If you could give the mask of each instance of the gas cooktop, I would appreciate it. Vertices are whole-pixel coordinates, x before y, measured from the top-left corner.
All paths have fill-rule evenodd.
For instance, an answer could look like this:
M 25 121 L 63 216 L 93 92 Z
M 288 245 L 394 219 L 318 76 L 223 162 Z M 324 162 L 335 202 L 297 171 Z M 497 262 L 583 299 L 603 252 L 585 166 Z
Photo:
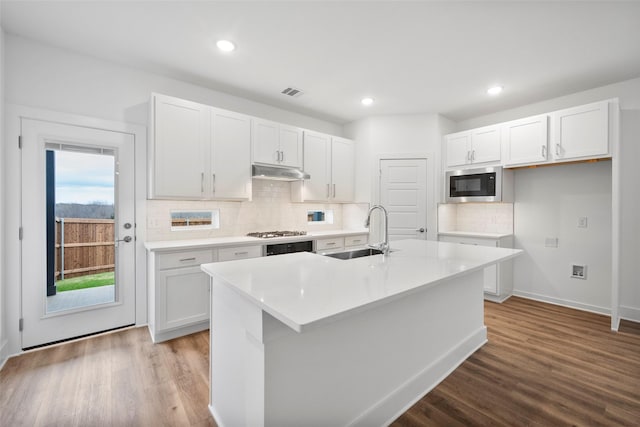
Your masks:
M 249 233 L 246 235 L 250 237 L 265 238 L 283 237 L 296 236 L 303 236 L 307 234 L 306 231 L 268 231 L 266 232 L 255 232 Z

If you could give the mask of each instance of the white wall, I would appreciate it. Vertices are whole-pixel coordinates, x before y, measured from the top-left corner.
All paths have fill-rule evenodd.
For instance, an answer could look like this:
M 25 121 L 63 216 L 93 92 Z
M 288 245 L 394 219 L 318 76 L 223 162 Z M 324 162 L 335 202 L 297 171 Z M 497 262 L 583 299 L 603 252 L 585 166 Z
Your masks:
M 5 102 L 39 109 L 147 126 L 150 94 L 156 92 L 204 103 L 239 112 L 335 135 L 342 135 L 342 125 L 328 122 L 168 78 L 42 44 L 11 35 L 5 35 L 5 49 L 4 74 L 6 81 Z M 4 272 L 4 281 L 0 293 L 5 292 L 6 297 L 2 303 L 10 354 L 19 351 L 19 335 L 17 326 L 20 310 L 19 287 L 19 258 L 20 248 L 16 233 L 16 239 L 3 239 L 7 256 Z M 3 199 L 6 203 L 2 210 L 7 230 L 17 230 L 20 223 L 19 212 L 19 190 L 9 187 Z M 6 182 L 19 182 L 19 152 L 16 146 L 7 143 L 4 147 L 3 170 Z M 137 179 L 143 182 L 146 168 L 146 155 L 136 153 Z M 144 223 L 146 205 L 142 194 L 142 206 L 136 205 L 137 223 Z M 145 265 L 137 265 L 139 271 L 146 271 Z M 138 280 L 143 288 L 147 285 L 142 280 Z M 144 236 L 144 228 L 138 234 Z M 141 314 L 146 320 L 146 313 Z
M 636 121 L 640 112 L 640 78 L 638 78 L 496 113 L 459 122 L 456 130 L 463 130 L 506 121 L 611 98 L 618 98 L 621 110 L 622 130 L 620 145 L 621 202 L 622 206 L 620 271 L 621 283 L 619 294 L 620 316 L 640 323 L 640 282 L 635 271 L 640 255 L 638 244 L 640 237 L 636 222 L 640 215 L 640 192 L 636 184 L 640 181 L 640 170 L 637 166 L 640 134 Z M 539 282 L 515 280 L 515 291 L 527 292 L 550 298 L 556 298 L 561 295 L 565 304 L 577 306 L 583 304 L 610 309 L 610 296 L 596 293 L 587 294 L 585 288 L 561 285 L 567 281 L 564 275 L 567 259 L 545 256 L 549 251 L 543 251 L 535 258 L 529 256 L 517 262 L 516 277 L 526 279 L 519 269 L 558 272 L 552 279 L 560 289 L 552 289 L 546 280 Z M 591 183 L 596 174 L 590 170 L 575 169 L 571 166 L 558 166 L 532 171 L 516 171 L 516 201 L 520 202 L 531 199 L 534 189 L 524 185 L 523 180 L 529 181 L 531 177 L 539 175 L 542 179 L 548 176 L 555 176 L 558 182 L 554 186 L 577 180 L 574 174 L 579 173 L 586 183 Z M 543 221 L 536 221 L 534 210 L 523 209 L 522 205 L 515 209 L 516 235 L 522 231 L 523 223 L 530 224 L 531 229 L 526 234 L 534 239 L 536 235 L 542 236 L 548 231 Z M 600 231 L 590 229 L 591 238 L 582 242 L 592 249 L 592 255 L 601 254 L 597 248 L 602 244 L 599 240 Z M 611 262 L 609 254 L 591 264 L 590 270 L 604 271 Z M 584 199 L 584 209 L 599 209 L 600 197 Z M 531 247 L 536 244 L 534 240 L 526 240 L 523 236 L 517 236 L 517 241 L 520 245 Z M 572 215 L 572 208 L 566 205 L 555 213 L 560 216 Z M 552 194 L 558 197 L 562 188 L 551 188 Z M 551 208 L 542 201 L 541 210 L 547 211 Z M 573 228 L 574 217 L 566 226 Z
M 4 264 L 4 249 L 5 243 L 4 232 L 5 216 L 4 212 L 5 196 L 5 179 L 4 174 L 6 169 L 4 166 L 4 108 L 5 69 L 4 42 L 5 37 L 3 29 L 0 24 L 0 167 L 0 264 L 0 367 L 2 366 L 7 356 L 7 337 L 5 325 L 6 325 L 5 319 L 6 311 L 4 307 L 5 301 L 5 284 L 6 283 Z
M 347 124 L 344 128 L 345 136 L 356 141 L 356 198 L 358 202 L 369 203 L 376 202 L 379 196 L 376 192 L 375 182 L 377 178 L 378 162 L 380 157 L 400 155 L 428 155 L 430 159 L 427 173 L 429 178 L 428 189 L 432 194 L 436 203 L 440 199 L 441 153 L 441 135 L 450 131 L 453 126 L 452 122 L 436 114 L 417 114 L 413 115 L 383 116 L 375 116 Z M 435 240 L 437 231 L 437 206 L 433 204 L 428 207 L 427 217 L 428 238 Z
M 6 79 L 8 83 L 6 90 L 6 102 L 112 120 L 147 125 L 148 105 L 151 92 L 157 92 L 211 105 L 226 109 L 340 136 L 342 132 L 342 126 L 252 101 L 158 75 L 125 67 L 120 65 L 37 43 L 14 35 L 6 35 Z

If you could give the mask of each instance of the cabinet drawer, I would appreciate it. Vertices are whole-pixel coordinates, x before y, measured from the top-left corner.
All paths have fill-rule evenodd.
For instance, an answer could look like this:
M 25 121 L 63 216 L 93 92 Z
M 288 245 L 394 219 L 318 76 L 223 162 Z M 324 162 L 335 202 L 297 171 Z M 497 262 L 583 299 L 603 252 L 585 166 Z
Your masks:
M 218 249 L 218 261 L 227 261 L 260 257 L 262 256 L 262 248 L 261 244 L 260 246 L 252 246 L 234 247 L 224 248 Z
M 359 235 L 355 236 L 349 236 L 345 237 L 345 247 L 359 246 L 366 245 L 368 242 L 368 235 Z
M 158 254 L 157 261 L 157 269 L 166 269 L 182 267 L 195 266 L 206 263 L 214 262 L 213 249 L 207 249 L 203 250 L 184 251 Z
M 481 246 L 498 247 L 500 242 L 496 239 L 489 239 L 468 237 L 452 236 L 440 236 L 438 240 L 445 242 L 449 242 Z
M 322 239 L 316 240 L 316 251 L 321 251 L 331 249 L 343 248 L 346 240 L 342 237 L 338 238 L 334 238 Z

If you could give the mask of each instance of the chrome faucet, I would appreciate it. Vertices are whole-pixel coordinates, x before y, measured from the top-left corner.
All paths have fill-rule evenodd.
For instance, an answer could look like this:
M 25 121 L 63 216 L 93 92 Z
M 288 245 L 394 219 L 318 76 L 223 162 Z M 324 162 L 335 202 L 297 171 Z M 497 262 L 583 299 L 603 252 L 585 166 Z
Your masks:
M 374 205 L 369 209 L 365 223 L 365 227 L 369 227 L 371 215 L 373 211 L 377 209 L 381 210 L 384 214 L 384 237 L 383 241 L 375 245 L 370 245 L 368 246 L 382 251 L 386 256 L 390 250 L 388 234 L 388 213 L 386 209 L 381 205 Z

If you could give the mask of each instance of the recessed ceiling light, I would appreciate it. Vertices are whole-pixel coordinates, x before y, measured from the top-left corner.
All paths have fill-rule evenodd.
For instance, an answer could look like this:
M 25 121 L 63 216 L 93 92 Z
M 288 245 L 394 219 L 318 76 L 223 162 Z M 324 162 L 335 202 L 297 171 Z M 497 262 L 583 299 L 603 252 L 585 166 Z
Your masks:
M 361 103 L 366 106 L 367 106 L 371 105 L 374 101 L 374 99 L 370 97 L 364 97 L 366 98 L 362 98 Z
M 221 51 L 226 52 L 230 52 L 234 50 L 235 48 L 235 44 L 230 41 L 226 40 L 220 40 L 218 41 L 217 41 L 216 45 Z
M 493 86 L 487 90 L 487 93 L 490 95 L 495 95 L 493 96 L 500 94 L 503 90 L 503 86 Z

